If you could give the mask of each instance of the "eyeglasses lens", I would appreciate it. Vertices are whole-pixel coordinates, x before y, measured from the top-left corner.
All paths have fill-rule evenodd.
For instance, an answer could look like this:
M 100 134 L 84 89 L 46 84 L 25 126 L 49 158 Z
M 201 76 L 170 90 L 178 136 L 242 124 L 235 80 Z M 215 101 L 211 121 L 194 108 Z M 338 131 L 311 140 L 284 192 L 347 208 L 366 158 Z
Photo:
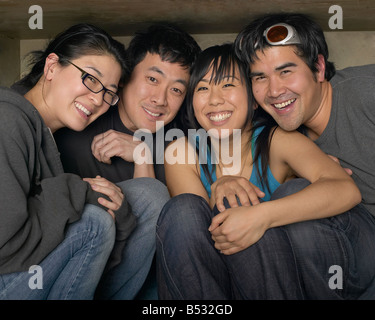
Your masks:
M 103 99 L 110 105 L 115 105 L 118 101 L 118 96 L 115 94 L 111 92 L 107 91 L 104 95 L 104 98 Z
M 87 75 L 83 80 L 84 85 L 90 90 L 95 93 L 98 93 L 104 89 L 105 89 L 98 79 L 90 75 Z M 103 98 L 105 102 L 106 102 L 110 105 L 113 105 L 117 103 L 119 99 L 118 96 L 114 93 L 110 91 L 105 91 Z
M 102 90 L 103 87 L 99 81 L 94 77 L 88 74 L 87 74 L 85 78 L 84 77 L 84 82 L 85 86 L 91 90 L 92 92 L 96 93 Z

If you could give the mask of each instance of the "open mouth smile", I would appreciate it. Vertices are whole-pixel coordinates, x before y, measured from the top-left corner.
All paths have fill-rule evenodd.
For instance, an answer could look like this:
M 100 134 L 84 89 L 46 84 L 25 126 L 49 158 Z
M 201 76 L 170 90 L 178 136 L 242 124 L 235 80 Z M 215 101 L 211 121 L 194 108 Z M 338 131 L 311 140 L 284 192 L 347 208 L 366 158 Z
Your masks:
M 162 113 L 155 113 L 149 110 L 144 107 L 143 106 L 144 111 L 153 117 L 160 117 L 164 114 Z
M 231 117 L 232 116 L 232 112 L 221 112 L 219 113 L 210 113 L 207 115 L 209 119 L 213 122 L 221 122 Z
M 291 99 L 281 103 L 276 103 L 272 105 L 275 107 L 275 108 L 280 110 L 285 108 L 292 104 L 292 103 L 296 101 L 295 97 L 294 99 Z
M 93 113 L 90 111 L 81 104 L 77 102 L 74 103 L 76 108 L 82 112 L 88 117 Z

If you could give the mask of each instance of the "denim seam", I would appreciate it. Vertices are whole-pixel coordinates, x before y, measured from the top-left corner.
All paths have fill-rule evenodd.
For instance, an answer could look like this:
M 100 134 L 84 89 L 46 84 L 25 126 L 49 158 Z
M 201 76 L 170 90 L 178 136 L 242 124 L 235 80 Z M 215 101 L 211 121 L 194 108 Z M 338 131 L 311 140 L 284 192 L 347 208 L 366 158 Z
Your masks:
M 301 274 L 300 274 L 297 262 L 294 248 L 289 236 L 288 232 L 286 232 L 282 227 L 281 230 L 285 233 L 290 245 L 290 247 L 292 251 L 294 262 L 294 264 L 296 267 L 297 278 L 299 279 L 298 283 L 298 287 L 301 295 L 303 299 L 306 299 L 304 292 L 302 288 L 301 282 L 303 281 L 301 278 Z
M 167 271 L 168 276 L 174 287 L 180 296 L 181 299 L 183 299 L 183 296 L 177 286 L 173 280 L 173 279 L 169 271 L 169 268 L 168 268 L 164 253 L 164 247 L 162 242 L 158 234 L 156 232 L 156 236 L 162 248 L 161 252 L 162 252 L 163 263 L 165 266 L 165 268 Z
M 20 277 L 21 279 L 23 278 L 23 274 L 21 272 L 17 277 L 12 280 L 8 285 L 5 285 L 5 283 L 2 278 L 1 280 L 4 285 L 4 286 L 3 290 L 5 291 L 0 292 L 0 300 L 5 300 L 9 299 L 6 297 L 9 296 L 5 293 L 7 292 L 13 288 L 17 286 L 18 286 Z
M 345 245 L 344 245 L 346 241 L 342 234 L 342 232 L 346 233 L 346 232 L 349 228 L 350 227 L 352 218 L 351 219 L 351 214 L 349 214 L 349 221 L 346 227 L 347 228 L 340 228 L 335 225 L 328 226 L 324 225 L 321 227 L 330 230 L 334 229 L 336 230 L 338 235 L 337 238 L 342 252 L 345 260 L 345 266 L 342 267 L 343 273 L 343 283 L 347 282 L 347 279 L 348 281 L 350 275 L 348 270 L 350 269 L 349 266 L 349 255 Z M 342 290 L 342 295 L 340 296 L 345 297 L 347 294 L 346 287 L 344 286 Z M 345 295 L 344 293 L 345 290 Z
M 82 234 L 83 232 L 87 233 L 86 238 L 89 234 L 93 234 L 93 236 L 90 241 L 90 246 L 83 260 L 79 269 L 78 271 L 77 269 L 76 275 L 69 285 L 69 288 L 63 300 L 69 300 L 69 297 L 74 290 L 72 289 L 74 286 L 83 268 L 83 266 L 87 264 L 87 259 L 89 255 L 92 251 L 94 245 L 93 244 L 94 241 L 97 236 L 97 232 L 92 232 L 89 230 L 82 230 L 81 232 L 77 232 L 71 236 L 74 237 L 79 234 Z M 85 247 L 85 243 L 84 246 L 80 248 L 79 250 L 75 251 L 74 256 L 69 259 L 68 263 L 70 263 L 70 260 L 84 247 Z

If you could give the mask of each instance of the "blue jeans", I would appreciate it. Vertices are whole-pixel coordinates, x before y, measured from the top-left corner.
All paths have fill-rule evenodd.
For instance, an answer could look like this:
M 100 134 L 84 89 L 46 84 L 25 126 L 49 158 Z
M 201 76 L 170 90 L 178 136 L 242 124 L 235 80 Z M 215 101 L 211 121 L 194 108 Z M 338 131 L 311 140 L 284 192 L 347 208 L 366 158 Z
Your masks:
M 220 254 L 214 247 L 208 227 L 217 210 L 212 210 L 203 198 L 190 194 L 183 194 L 171 199 L 162 210 L 157 226 L 157 262 L 159 295 L 161 299 L 334 299 L 375 299 L 374 281 L 375 277 L 375 218 L 360 205 L 345 213 L 330 218 L 297 223 L 281 227 L 269 229 L 259 241 L 243 251 L 230 255 Z M 280 186 L 273 196 L 282 197 L 299 190 L 307 185 L 302 179 L 297 179 Z
M 94 293 L 114 244 L 115 234 L 115 227 L 113 219 L 105 210 L 93 205 L 87 204 L 84 209 L 81 219 L 69 226 L 64 240 L 38 265 L 37 269 L 21 272 L 0 275 L 0 299 L 21 300 L 40 300 L 44 299 L 57 300 L 82 300 L 93 299 Z
M 120 264 L 116 266 L 103 275 L 94 298 L 101 299 L 124 300 L 134 299 L 141 289 L 150 271 L 155 252 L 156 233 L 156 222 L 163 207 L 170 198 L 168 191 L 165 185 L 157 179 L 149 178 L 137 178 L 118 183 L 122 190 L 132 209 L 133 214 L 137 217 L 137 225 L 127 241 Z M 157 288 L 154 281 L 153 284 L 149 289 L 143 299 L 157 299 Z

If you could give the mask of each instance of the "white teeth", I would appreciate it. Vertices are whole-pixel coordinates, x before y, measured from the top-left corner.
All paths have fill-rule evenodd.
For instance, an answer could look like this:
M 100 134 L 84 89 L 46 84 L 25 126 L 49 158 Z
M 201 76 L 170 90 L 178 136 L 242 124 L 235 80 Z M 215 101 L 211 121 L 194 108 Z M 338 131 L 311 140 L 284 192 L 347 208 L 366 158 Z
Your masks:
M 273 105 L 277 108 L 280 109 L 281 109 L 289 105 L 295 101 L 297 99 L 291 99 L 282 103 L 276 104 Z
M 210 115 L 209 118 L 211 121 L 218 122 L 222 121 L 229 118 L 233 114 L 229 113 L 223 113 L 225 114 L 220 114 Z
M 75 104 L 76 108 L 82 111 L 88 116 L 90 116 L 92 113 L 80 104 L 76 102 Z
M 158 117 L 162 114 L 160 113 L 154 113 L 145 108 L 143 109 L 149 114 L 155 117 Z

